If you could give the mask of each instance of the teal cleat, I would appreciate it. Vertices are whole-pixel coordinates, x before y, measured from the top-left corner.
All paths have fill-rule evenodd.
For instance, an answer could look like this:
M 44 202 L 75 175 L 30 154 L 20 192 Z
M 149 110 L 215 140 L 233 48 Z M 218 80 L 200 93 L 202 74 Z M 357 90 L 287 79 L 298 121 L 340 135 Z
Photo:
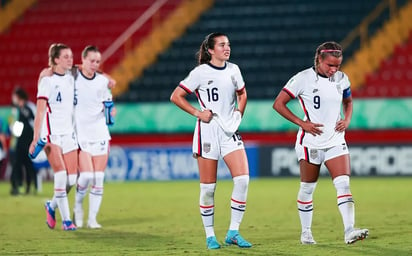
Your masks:
M 207 248 L 210 249 L 217 249 L 221 248 L 221 247 L 216 238 L 216 236 L 211 236 L 206 239 Z
M 239 233 L 237 230 L 229 230 L 227 233 L 225 241 L 227 245 L 237 245 L 241 248 L 248 248 L 252 247 L 252 244 L 244 239 Z

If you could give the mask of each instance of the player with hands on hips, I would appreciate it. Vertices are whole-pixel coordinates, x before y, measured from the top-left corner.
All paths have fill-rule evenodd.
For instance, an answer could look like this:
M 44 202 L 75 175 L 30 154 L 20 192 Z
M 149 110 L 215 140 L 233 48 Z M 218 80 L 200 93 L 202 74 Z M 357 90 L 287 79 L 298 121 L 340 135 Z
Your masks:
M 228 61 L 230 54 L 230 44 L 227 36 L 222 33 L 210 33 L 203 42 L 198 53 L 198 64 L 173 92 L 171 96 L 171 101 L 183 110 L 197 118 L 193 141 L 193 154 L 198 163 L 200 180 L 200 211 L 206 235 L 206 244 L 208 249 L 219 249 L 221 246 L 217 240 L 214 230 L 214 196 L 216 187 L 218 158 L 222 157 L 229 169 L 233 178 L 234 185 L 231 200 L 231 221 L 225 240 L 225 244 L 232 244 L 245 248 L 253 246 L 239 234 L 239 229 L 246 207 L 246 202 L 249 180 L 249 168 L 243 142 L 237 131 L 247 102 L 247 96 L 244 82 L 238 66 Z M 201 110 L 197 109 L 186 100 L 186 95 L 196 93 Z M 236 101 L 238 106 L 236 110 Z
M 63 44 L 52 44 L 49 49 L 49 64 L 54 72 L 51 76 L 46 76 L 39 79 L 37 98 L 37 108 L 34 123 L 34 131 L 33 140 L 29 149 L 29 154 L 33 155 L 40 140 L 47 142 L 44 146 L 44 150 L 46 154 L 51 167 L 54 172 L 54 193 L 53 200 L 46 202 L 45 206 L 47 217 L 47 225 L 52 229 L 56 226 L 55 210 L 58 206 L 63 222 L 62 230 L 77 230 L 70 218 L 70 211 L 67 197 L 66 184 L 75 184 L 77 176 L 77 150 L 78 148 L 76 135 L 74 129 L 73 116 L 74 108 L 73 104 L 74 98 L 74 80 L 69 71 L 72 67 L 73 63 L 73 55 L 71 49 L 67 46 Z
M 343 222 L 345 243 L 350 244 L 368 237 L 369 229 L 358 229 L 354 227 L 355 221 L 355 213 L 354 202 L 350 188 L 350 159 L 348 147 L 344 138 L 345 132 L 349 125 L 352 116 L 353 106 L 349 80 L 346 74 L 339 70 L 343 58 L 341 46 L 335 42 L 325 42 L 316 49 L 314 67 L 303 70 L 291 78 L 280 92 L 275 100 L 273 107 L 283 117 L 299 126 L 295 148 L 300 168 L 300 175 L 301 181 L 297 199 L 297 205 L 302 228 L 301 237 L 301 244 L 316 244 L 311 231 L 313 211 L 313 195 L 319 175 L 321 164 L 324 163 L 330 174 L 337 193 L 337 203 Z M 290 99 L 298 99 L 304 112 L 303 120 L 291 112 L 287 105 Z M 340 115 L 343 109 L 343 116 Z

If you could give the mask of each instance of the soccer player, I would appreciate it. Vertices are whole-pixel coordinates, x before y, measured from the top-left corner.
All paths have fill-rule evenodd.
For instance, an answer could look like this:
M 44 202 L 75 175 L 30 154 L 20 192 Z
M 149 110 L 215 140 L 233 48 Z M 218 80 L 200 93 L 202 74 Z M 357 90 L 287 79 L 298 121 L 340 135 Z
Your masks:
M 173 92 L 171 96 L 171 101 L 183 110 L 197 118 L 197 122 L 194 133 L 193 146 L 193 154 L 198 163 L 200 180 L 200 211 L 206 235 L 207 249 L 217 249 L 221 247 L 216 238 L 214 230 L 214 199 L 217 177 L 217 165 L 219 157 L 223 158 L 230 171 L 233 178 L 234 185 L 231 200 L 231 221 L 225 240 L 226 244 L 234 244 L 240 247 L 251 247 L 252 245 L 239 234 L 239 227 L 245 211 L 249 180 L 249 169 L 243 142 L 237 130 L 247 103 L 247 96 L 244 82 L 240 71 L 237 65 L 229 62 L 230 48 L 228 37 L 222 33 L 210 33 L 203 42 L 198 53 L 198 64 Z M 191 105 L 185 97 L 194 92 L 200 104 L 200 110 Z M 236 100 L 238 106 L 236 110 Z
M 315 244 L 311 230 L 313 207 L 312 197 L 317 183 L 321 164 L 324 163 L 330 174 L 337 192 L 337 204 L 342 217 L 344 228 L 344 242 L 350 244 L 368 237 L 368 229 L 358 229 L 354 228 L 355 220 L 354 202 L 350 188 L 350 160 L 348 148 L 344 136 L 352 117 L 353 106 L 349 78 L 339 70 L 342 60 L 342 47 L 334 42 L 326 42 L 317 47 L 313 66 L 298 73 L 288 81 L 275 100 L 273 108 L 285 118 L 299 126 L 295 148 L 300 167 L 301 181 L 297 199 L 297 204 L 302 228 L 301 239 L 301 244 Z M 287 106 L 288 101 L 298 97 L 305 115 L 303 120 L 293 114 Z M 343 118 L 341 114 L 341 106 L 343 106 Z
M 82 68 L 78 72 L 75 82 L 77 100 L 75 108 L 75 116 L 76 130 L 80 149 L 79 154 L 79 171 L 80 173 L 77 184 L 77 189 L 74 210 L 74 219 L 77 227 L 83 227 L 83 208 L 82 204 L 89 185 L 91 185 L 91 190 L 89 196 L 89 212 L 87 226 L 90 228 L 101 228 L 101 225 L 97 222 L 96 217 L 100 207 L 102 199 L 103 191 L 104 171 L 107 165 L 108 157 L 110 135 L 106 123 L 104 111 L 104 102 L 112 102 L 112 96 L 110 90 L 108 89 L 109 79 L 103 75 L 97 72 L 101 61 L 101 54 L 96 46 L 86 46 L 82 53 Z M 115 110 L 112 108 L 111 114 L 115 115 Z
M 37 97 L 37 108 L 34 123 L 34 131 L 33 140 L 28 151 L 31 155 L 34 151 L 39 139 L 45 139 L 47 143 L 44 148 L 49 162 L 54 172 L 54 196 L 53 201 L 59 209 L 63 223 L 63 230 L 77 230 L 70 218 L 70 213 L 66 190 L 67 179 L 72 180 L 68 182 L 75 184 L 77 173 L 77 151 L 78 147 L 73 122 L 74 81 L 72 75 L 68 72 L 71 68 L 73 63 L 73 55 L 71 49 L 67 46 L 63 44 L 52 44 L 49 49 L 49 64 L 53 69 L 55 73 L 51 76 L 42 77 L 39 82 Z M 54 207 L 50 201 L 45 204 L 47 216 L 47 224 L 52 230 L 55 226 L 56 222 Z

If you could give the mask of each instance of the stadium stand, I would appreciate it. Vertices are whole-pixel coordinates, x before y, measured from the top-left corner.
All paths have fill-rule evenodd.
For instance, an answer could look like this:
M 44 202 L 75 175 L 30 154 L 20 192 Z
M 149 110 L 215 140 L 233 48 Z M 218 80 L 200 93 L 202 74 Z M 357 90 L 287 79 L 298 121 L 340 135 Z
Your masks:
M 2 92 L 0 99 L 0 105 L 6 105 L 10 103 L 11 92 L 15 86 L 20 86 L 28 91 L 33 100 L 37 87 L 37 78 L 39 73 L 47 64 L 47 52 L 50 44 L 56 42 L 67 43 L 72 49 L 75 56 L 75 63 L 79 63 L 81 50 L 88 44 L 95 44 L 103 51 L 147 9 L 154 3 L 150 0 L 141 0 L 137 1 L 121 0 L 114 1 L 110 0 L 89 1 L 77 0 L 65 1 L 39 0 L 27 12 L 4 33 L 0 35 L 0 77 Z M 168 0 L 151 19 L 142 26 L 129 40 L 127 46 L 131 47 L 139 42 L 155 26 L 180 4 L 181 0 Z M 104 64 L 104 71 L 109 72 L 113 66 L 123 57 L 125 49 L 121 48 L 109 59 Z
M 188 73 L 196 64 L 194 54 L 207 33 L 218 31 L 227 33 L 231 41 L 232 49 L 231 60 L 239 65 L 245 78 L 248 89 L 248 97 L 254 99 L 272 99 L 291 75 L 306 67 L 311 66 L 315 49 L 321 42 L 331 40 L 340 41 L 348 34 L 350 30 L 358 25 L 362 20 L 380 1 L 360 1 L 354 0 L 337 2 L 323 1 L 283 0 L 279 1 L 259 0 L 254 1 L 242 0 L 223 0 L 215 2 L 214 6 L 202 15 L 199 21 L 192 25 L 183 36 L 176 40 L 169 49 L 159 56 L 158 61 L 144 71 L 143 75 L 139 77 L 129 85 L 130 91 L 118 97 L 118 101 L 132 102 L 139 101 L 164 101 L 168 99 L 172 90 Z M 382 23 L 378 21 L 370 27 L 369 33 L 373 34 Z M 355 44 L 352 48 L 345 49 L 345 58 L 349 58 L 356 48 Z

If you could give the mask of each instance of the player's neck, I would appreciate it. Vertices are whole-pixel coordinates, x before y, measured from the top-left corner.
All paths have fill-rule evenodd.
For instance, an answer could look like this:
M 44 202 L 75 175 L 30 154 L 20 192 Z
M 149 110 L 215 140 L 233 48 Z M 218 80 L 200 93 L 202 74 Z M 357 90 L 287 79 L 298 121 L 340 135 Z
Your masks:
M 226 61 L 225 60 L 221 60 L 213 59 L 209 62 L 214 66 L 223 68 L 221 67 L 225 67 L 226 63 Z
M 59 66 L 55 66 L 53 71 L 55 71 L 53 72 L 61 75 L 64 75 L 66 72 L 67 71 L 63 68 Z
M 84 69 L 83 68 L 82 72 L 84 75 L 85 76 L 88 78 L 90 78 L 90 79 L 94 77 L 95 73 L 91 71 L 88 71 Z

